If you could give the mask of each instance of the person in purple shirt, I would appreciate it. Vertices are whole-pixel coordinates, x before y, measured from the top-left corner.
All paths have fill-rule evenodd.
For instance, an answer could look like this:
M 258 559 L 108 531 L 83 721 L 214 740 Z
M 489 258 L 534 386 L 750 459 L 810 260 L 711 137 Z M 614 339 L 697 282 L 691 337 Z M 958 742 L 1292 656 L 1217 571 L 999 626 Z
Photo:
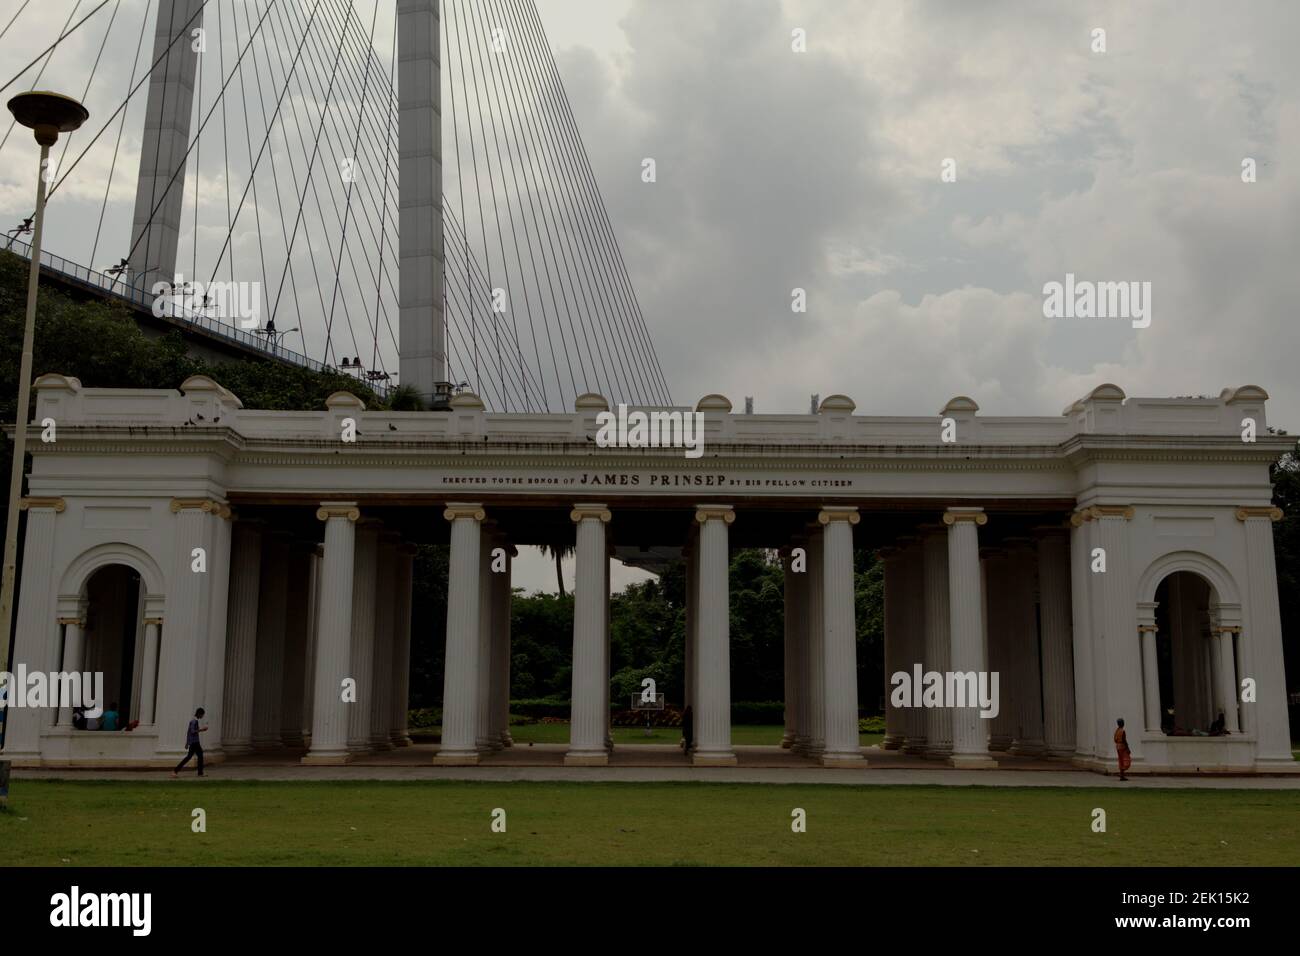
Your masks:
M 200 741 L 200 733 L 206 731 L 209 727 L 200 725 L 200 719 L 205 716 L 205 711 L 201 706 L 196 711 L 188 726 L 186 741 L 188 752 L 171 773 L 171 778 L 177 778 L 180 770 L 184 768 L 191 758 L 197 756 L 197 776 L 204 777 L 204 758 L 203 751 Z

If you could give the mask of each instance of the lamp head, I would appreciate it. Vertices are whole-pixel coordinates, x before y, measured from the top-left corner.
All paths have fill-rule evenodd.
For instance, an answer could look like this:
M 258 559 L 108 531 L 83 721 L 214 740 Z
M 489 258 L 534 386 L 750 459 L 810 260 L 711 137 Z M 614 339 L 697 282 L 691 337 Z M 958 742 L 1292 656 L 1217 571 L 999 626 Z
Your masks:
M 47 91 L 31 91 L 16 95 L 8 101 L 8 108 L 18 123 L 34 130 L 37 142 L 44 146 L 52 145 L 57 139 L 59 133 L 73 131 L 79 128 L 89 116 L 88 111 L 76 100 L 64 95 Z

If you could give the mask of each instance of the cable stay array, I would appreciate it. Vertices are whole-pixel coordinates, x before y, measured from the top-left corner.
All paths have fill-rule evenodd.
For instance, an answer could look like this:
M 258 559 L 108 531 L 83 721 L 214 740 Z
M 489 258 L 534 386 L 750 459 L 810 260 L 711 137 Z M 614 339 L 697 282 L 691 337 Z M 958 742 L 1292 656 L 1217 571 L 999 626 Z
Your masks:
M 130 225 L 130 196 L 144 141 L 156 148 L 148 168 L 173 172 L 155 176 L 135 208 L 149 226 L 165 220 L 178 188 L 181 211 L 172 294 L 311 358 L 387 387 L 398 382 L 399 228 L 397 31 L 392 0 L 69 0 L 63 18 L 23 1 L 7 20 L 0 17 L 0 62 L 27 63 L 0 90 L 36 89 L 55 78 L 91 108 L 92 118 L 80 132 L 63 137 L 49 177 L 49 202 L 78 204 L 80 230 L 46 237 L 65 256 L 127 280 L 150 229 Z M 534 0 L 443 0 L 441 11 L 443 289 L 448 376 L 456 388 L 474 390 L 494 411 L 567 411 L 582 392 L 598 392 L 616 403 L 670 405 L 669 388 Z M 191 96 L 190 132 L 181 163 L 168 164 L 159 136 L 141 137 L 150 78 L 195 57 L 193 91 L 166 86 L 165 95 Z M 31 153 L 10 126 L 0 137 L 0 166 L 18 167 Z M 239 287 L 246 311 L 228 316 L 217 291 Z M 161 42 L 146 42 L 160 15 L 167 19 Z M 49 32 L 48 41 L 32 46 L 29 36 Z

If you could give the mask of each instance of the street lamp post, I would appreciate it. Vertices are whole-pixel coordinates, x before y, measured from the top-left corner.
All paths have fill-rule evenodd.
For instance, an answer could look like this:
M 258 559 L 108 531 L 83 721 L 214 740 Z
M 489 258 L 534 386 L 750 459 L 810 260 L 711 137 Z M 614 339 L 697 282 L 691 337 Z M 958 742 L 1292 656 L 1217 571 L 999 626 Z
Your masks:
M 70 132 L 80 127 L 88 117 L 88 111 L 74 99 L 53 92 L 33 91 L 14 96 L 7 104 L 16 121 L 32 130 L 40 147 L 40 169 L 33 235 L 17 406 L 2 576 L 0 580 L 0 671 L 7 667 L 10 646 L 16 571 L 19 507 L 22 490 L 33 359 L 34 326 L 40 268 L 40 256 L 50 148 L 57 140 L 60 132 Z

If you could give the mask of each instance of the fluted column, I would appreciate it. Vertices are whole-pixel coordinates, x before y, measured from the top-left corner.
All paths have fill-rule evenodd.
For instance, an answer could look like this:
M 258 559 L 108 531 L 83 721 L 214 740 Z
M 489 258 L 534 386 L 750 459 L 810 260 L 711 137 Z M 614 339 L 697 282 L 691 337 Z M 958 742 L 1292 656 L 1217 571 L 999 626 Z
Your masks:
M 900 550 L 894 547 L 880 548 L 877 553 L 884 566 L 884 663 L 885 735 L 881 745 L 884 750 L 896 750 L 902 747 L 906 736 L 905 729 L 906 710 L 896 706 L 892 693 L 891 676 L 900 670 L 904 655 L 904 638 L 903 629 L 905 621 L 903 563 Z
M 696 765 L 711 766 L 734 765 L 736 760 L 731 744 L 730 710 L 729 629 L 729 560 L 728 525 L 735 520 L 734 512 L 729 505 L 699 505 L 696 510 L 696 520 L 699 525 L 698 582 L 700 601 L 697 621 L 698 635 L 697 697 L 699 705 L 695 713 L 696 748 L 692 758 Z
M 494 618 L 495 614 L 492 563 L 492 553 L 500 544 L 495 522 L 485 521 L 482 525 L 482 546 L 480 554 L 479 591 L 479 628 L 476 712 L 476 745 L 481 753 L 500 749 L 501 743 L 492 726 L 492 690 Z
M 961 674 L 975 674 L 977 680 L 989 670 L 985 655 L 985 639 L 982 609 L 981 574 L 977 528 L 988 520 L 979 508 L 953 508 L 946 512 L 943 519 L 948 528 L 947 544 L 948 556 L 947 579 L 949 591 L 949 653 L 951 670 Z M 987 720 L 980 715 L 980 707 L 967 699 L 967 706 L 954 708 L 952 712 L 952 751 L 947 761 L 956 768 L 989 768 L 996 765 L 988 753 Z
M 224 733 L 223 750 L 228 756 L 246 753 L 252 749 L 253 714 L 262 555 L 262 528 L 259 523 L 236 520 L 232 533 L 232 567 L 230 583 L 224 695 Z
M 1047 756 L 1054 758 L 1070 758 L 1075 751 L 1075 710 L 1069 537 L 1064 527 L 1039 530 L 1037 543 L 1043 686 L 1043 711 Z
M 393 665 L 393 706 L 390 735 L 394 746 L 404 747 L 413 745 L 407 727 L 409 703 L 410 653 L 412 618 L 413 567 L 416 550 L 412 545 L 404 545 L 398 549 L 394 588 L 396 608 Z
M 363 520 L 357 526 L 356 559 L 354 573 L 352 615 L 351 676 L 356 680 L 356 702 L 349 707 L 348 747 L 354 754 L 369 750 L 370 718 L 374 687 L 375 608 L 379 522 Z
M 1141 646 L 1143 690 L 1143 713 L 1145 730 L 1149 733 L 1159 733 L 1161 729 L 1161 704 L 1157 646 L 1157 627 L 1155 620 L 1156 601 L 1139 605 L 1138 611 L 1139 615 L 1138 633 Z
M 65 617 L 58 619 L 58 623 L 64 627 L 64 646 L 61 670 L 70 674 L 84 671 L 85 648 L 84 639 L 85 621 L 83 617 Z M 73 701 L 60 698 L 57 716 L 57 727 L 68 728 L 72 727 L 72 717 Z M 17 712 L 19 708 L 7 709 L 7 715 Z M 108 701 L 100 701 L 101 705 L 106 705 Z
M 685 591 L 686 597 L 684 647 L 684 708 L 690 706 L 693 718 L 695 711 L 695 674 L 696 652 L 695 643 L 697 603 L 696 572 L 697 564 L 694 528 L 693 526 L 683 551 L 685 564 Z
M 904 616 L 902 665 L 897 670 L 906 672 L 911 680 L 916 665 L 924 665 L 925 614 L 924 559 L 922 544 L 917 537 L 908 536 L 899 539 L 902 550 L 901 562 L 905 584 L 903 598 Z M 908 754 L 923 755 L 927 748 L 925 709 L 909 705 L 903 709 L 905 736 L 902 748 Z
M 787 634 L 790 641 L 790 673 L 787 685 L 792 698 L 785 706 L 790 717 L 792 734 L 789 746 L 794 753 L 803 753 L 808 749 L 810 720 L 808 715 L 809 697 L 807 659 L 809 639 L 808 628 L 808 589 L 809 579 L 807 542 L 804 537 L 796 535 L 792 540 L 791 551 L 801 549 L 801 571 L 788 571 L 785 582 L 785 609 Z
M 146 617 L 143 622 L 144 626 L 144 647 L 143 651 L 139 718 L 142 726 L 153 726 L 155 717 L 157 670 L 160 629 L 163 620 L 158 617 Z
M 840 766 L 865 766 L 859 745 L 854 568 L 852 527 L 861 520 L 856 507 L 824 506 L 817 517 L 823 528 L 823 666 L 825 692 L 823 765 Z
M 581 503 L 572 508 L 571 519 L 577 524 L 574 605 L 574 629 L 571 706 L 571 737 L 569 749 L 565 756 L 565 765 L 604 765 L 609 761 L 606 740 L 608 709 L 605 704 L 609 674 L 605 628 L 606 618 L 605 567 L 608 563 L 605 526 L 612 516 L 603 504 Z
M 281 533 L 263 535 L 263 546 L 254 686 L 253 749 L 258 750 L 276 749 L 282 746 L 281 729 L 287 599 L 287 582 L 286 573 L 289 551 L 288 541 Z
M 1010 639 L 1014 623 L 1009 613 L 1009 557 L 1002 548 L 984 548 L 980 552 L 984 567 L 987 607 L 988 670 L 999 674 L 1000 704 L 997 715 L 987 721 L 989 736 L 988 750 L 1000 752 L 1009 750 L 1014 738 L 1017 705 L 1016 686 L 1017 669 Z
M 325 522 L 324 547 L 320 573 L 317 639 L 315 659 L 315 679 L 312 697 L 312 747 L 302 761 L 306 764 L 343 764 L 349 759 L 347 744 L 350 707 L 357 705 L 344 702 L 343 681 L 351 675 L 351 632 L 356 535 L 356 524 L 361 514 L 353 502 L 324 502 L 317 512 L 318 519 Z
M 444 512 L 444 517 L 451 522 L 451 536 L 443 700 L 442 743 L 434 762 L 444 764 L 476 764 L 479 753 L 476 744 L 479 681 L 480 597 L 479 579 L 483 546 L 480 524 L 487 516 L 479 504 L 450 503 Z
M 393 582 L 396 576 L 396 549 L 401 537 L 391 531 L 380 534 L 376 556 L 376 594 L 374 624 L 374 656 L 369 736 L 369 745 L 372 750 L 392 750 L 390 719 L 392 714 L 393 637 L 396 610 L 392 595 Z
M 1225 729 L 1230 734 L 1236 734 L 1241 732 L 1238 713 L 1238 684 L 1234 648 L 1234 638 L 1238 628 L 1234 626 L 1215 626 L 1213 630 L 1213 640 L 1219 663 L 1218 676 L 1220 683 L 1220 698 L 1223 703 L 1223 712 L 1225 719 Z
M 1245 628 L 1240 637 L 1240 650 L 1243 675 L 1252 677 L 1256 684 L 1256 702 L 1241 704 L 1244 731 L 1256 736 L 1256 765 L 1275 763 L 1289 767 L 1291 752 L 1278 589 L 1272 523 L 1281 520 L 1283 514 L 1280 508 L 1245 507 L 1237 509 L 1236 518 L 1243 523 L 1246 558 L 1246 605 L 1243 609 Z M 1239 684 L 1233 699 L 1240 700 Z
M 1015 730 L 1010 752 L 1020 755 L 1037 756 L 1045 752 L 1043 724 L 1041 670 L 1035 594 L 1037 566 L 1037 553 L 1031 540 L 1018 538 L 1009 540 L 1009 592 L 1008 611 L 1012 625 L 1011 632 L 1013 671 L 1016 682 L 1011 696 L 1015 707 Z
M 950 599 L 948 575 L 949 553 L 946 525 L 922 527 L 923 592 L 925 604 L 924 621 L 924 671 L 936 671 L 942 676 L 949 670 L 950 652 Z M 928 756 L 946 760 L 952 754 L 952 713 L 948 707 L 929 707 L 924 710 Z
M 605 723 L 605 736 L 604 740 L 606 751 L 612 754 L 614 747 L 612 728 L 610 673 L 612 666 L 612 639 L 610 589 L 610 572 L 614 551 L 613 546 L 607 535 L 607 559 L 602 566 L 603 575 L 602 588 L 602 597 L 604 617 L 603 629 L 605 640 L 606 678 L 602 683 L 603 703 L 602 707 Z
M 1072 655 L 1074 683 L 1075 758 L 1084 761 L 1097 752 L 1097 728 L 1095 692 L 1093 684 L 1095 663 L 1094 637 L 1091 625 L 1091 585 L 1090 560 L 1092 523 L 1088 520 L 1086 511 L 1077 511 L 1070 516 L 1070 551 L 1072 642 Z

